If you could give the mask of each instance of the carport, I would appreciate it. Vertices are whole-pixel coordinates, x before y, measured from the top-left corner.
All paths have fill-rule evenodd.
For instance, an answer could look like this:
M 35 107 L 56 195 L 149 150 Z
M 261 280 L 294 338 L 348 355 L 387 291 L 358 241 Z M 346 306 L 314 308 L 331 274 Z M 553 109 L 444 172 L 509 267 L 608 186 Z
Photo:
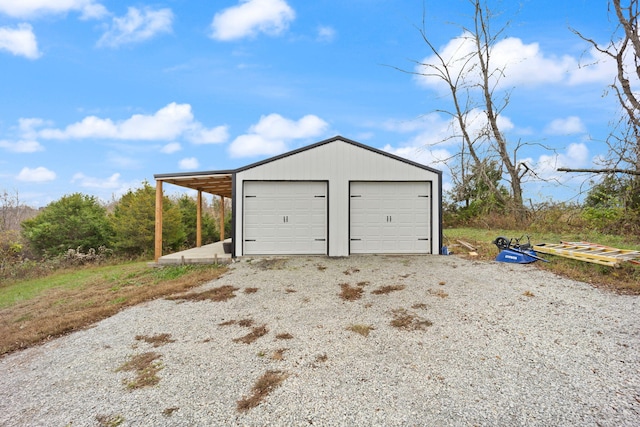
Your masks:
M 232 191 L 233 172 L 227 171 L 218 171 L 214 172 L 201 172 L 169 174 L 160 174 L 154 175 L 156 182 L 155 223 L 155 238 L 154 259 L 156 263 L 162 255 L 163 200 L 163 184 L 167 183 L 183 187 L 197 191 L 196 212 L 196 248 L 202 247 L 202 195 L 205 193 L 220 197 L 221 201 L 220 206 L 220 241 L 225 241 L 224 229 L 225 213 L 224 202 L 225 198 L 232 198 L 233 190 Z

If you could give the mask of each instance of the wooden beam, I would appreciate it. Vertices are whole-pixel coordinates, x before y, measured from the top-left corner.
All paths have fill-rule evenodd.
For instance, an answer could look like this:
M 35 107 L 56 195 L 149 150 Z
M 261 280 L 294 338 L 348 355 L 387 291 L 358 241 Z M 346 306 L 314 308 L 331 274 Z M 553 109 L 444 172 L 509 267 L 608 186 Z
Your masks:
M 162 250 L 163 206 L 163 194 L 162 181 L 158 180 L 156 182 L 156 189 L 155 212 L 155 240 L 154 257 L 156 263 L 162 255 Z
M 197 196 L 197 203 L 196 234 L 196 247 L 202 247 L 202 191 L 198 189 Z
M 225 219 L 225 213 L 224 202 L 225 200 L 224 196 L 220 196 L 220 241 L 224 241 L 225 237 L 224 225 Z

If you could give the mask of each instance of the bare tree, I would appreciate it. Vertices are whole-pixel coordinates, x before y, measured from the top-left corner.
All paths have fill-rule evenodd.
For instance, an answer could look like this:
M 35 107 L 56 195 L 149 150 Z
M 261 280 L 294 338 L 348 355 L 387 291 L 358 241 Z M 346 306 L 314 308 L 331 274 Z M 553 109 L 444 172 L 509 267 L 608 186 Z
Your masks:
M 603 160 L 601 168 L 587 169 L 579 169 L 563 168 L 557 170 L 568 172 L 586 172 L 596 174 L 620 174 L 629 176 L 634 191 L 640 190 L 640 56 L 640 29 L 638 25 L 639 6 L 640 0 L 630 0 L 624 2 L 620 0 L 609 0 L 609 10 L 616 25 L 610 41 L 605 45 L 600 44 L 593 39 L 586 36 L 578 30 L 572 29 L 574 33 L 587 42 L 597 51 L 614 62 L 616 69 L 616 73 L 610 87 L 620 106 L 620 116 L 612 120 L 612 129 L 606 141 L 609 149 L 607 157 Z
M 430 39 L 424 17 L 420 34 L 433 55 L 431 63 L 418 62 L 418 70 L 412 73 L 425 77 L 439 79 L 446 87 L 452 103 L 451 109 L 439 109 L 438 112 L 449 115 L 455 123 L 457 131 L 454 137 L 461 141 L 460 151 L 447 164 L 453 170 L 459 171 L 459 177 L 454 177 L 457 185 L 466 183 L 472 168 L 496 201 L 518 213 L 524 212 L 522 182 L 529 169 L 525 164 L 518 161 L 518 151 L 523 145 L 519 140 L 515 145 L 509 142 L 500 127 L 500 116 L 509 103 L 510 91 L 501 89 L 501 81 L 504 76 L 504 68 L 494 66 L 492 55 L 495 46 L 501 39 L 509 23 L 501 27 L 494 33 L 490 28 L 495 16 L 487 5 L 485 0 L 468 0 L 473 9 L 473 24 L 470 28 L 463 26 L 463 40 L 474 47 L 469 51 L 450 58 L 443 56 Z M 497 163 L 504 180 L 510 184 L 510 198 L 505 196 L 487 169 L 487 166 Z M 480 118 L 482 124 L 478 130 L 477 122 Z
M 0 232 L 13 230 L 12 231 L 20 230 L 20 226 L 21 222 L 34 216 L 36 212 L 36 210 L 23 204 L 20 199 L 18 191 L 10 192 L 4 189 L 0 191 Z

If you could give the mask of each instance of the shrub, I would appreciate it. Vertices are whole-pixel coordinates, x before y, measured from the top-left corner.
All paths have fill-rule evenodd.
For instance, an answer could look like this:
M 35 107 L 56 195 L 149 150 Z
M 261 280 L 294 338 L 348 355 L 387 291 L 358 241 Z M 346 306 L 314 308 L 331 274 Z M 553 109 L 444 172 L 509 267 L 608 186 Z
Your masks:
M 116 251 L 129 256 L 138 256 L 152 253 L 154 249 L 155 229 L 155 190 L 148 182 L 144 182 L 142 187 L 135 191 L 131 190 L 123 196 L 116 205 L 111 218 L 111 223 L 115 233 L 115 247 Z M 163 247 L 174 251 L 180 249 L 185 241 L 185 235 L 182 224 L 182 215 L 175 203 L 165 196 L 163 200 Z
M 102 246 L 109 246 L 113 237 L 113 231 L 107 218 L 105 208 L 101 205 L 96 197 L 74 193 L 49 204 L 35 217 L 22 223 L 23 236 L 37 255 L 57 256 L 63 254 L 70 248 L 96 248 Z

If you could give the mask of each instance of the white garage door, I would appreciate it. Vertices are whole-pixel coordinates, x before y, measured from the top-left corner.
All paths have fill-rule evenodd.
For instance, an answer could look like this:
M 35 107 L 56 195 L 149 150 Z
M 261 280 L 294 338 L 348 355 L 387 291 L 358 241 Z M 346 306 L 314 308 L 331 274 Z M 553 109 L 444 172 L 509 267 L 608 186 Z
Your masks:
M 274 254 L 327 254 L 327 182 L 298 182 L 252 181 L 244 183 L 244 242 L 243 253 L 247 255 Z
M 431 182 L 351 182 L 350 187 L 350 253 L 431 253 Z

